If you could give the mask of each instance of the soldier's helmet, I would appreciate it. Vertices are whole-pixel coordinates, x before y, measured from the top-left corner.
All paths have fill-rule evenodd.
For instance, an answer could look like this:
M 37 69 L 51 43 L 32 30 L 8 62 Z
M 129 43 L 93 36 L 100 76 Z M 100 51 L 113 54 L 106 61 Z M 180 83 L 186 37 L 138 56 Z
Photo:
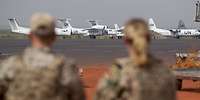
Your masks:
M 136 54 L 137 55 L 133 55 L 137 57 L 137 61 L 135 62 L 142 63 L 140 64 L 147 62 L 148 58 L 147 57 L 149 54 L 149 49 L 150 37 L 150 33 L 148 25 L 145 20 L 139 18 L 135 18 L 130 20 L 126 23 L 124 31 L 125 37 L 124 37 L 126 44 L 128 44 L 131 49 L 133 49 L 133 50 Z
M 51 35 L 54 34 L 52 35 L 56 34 L 55 29 L 55 21 L 54 17 L 53 17 L 46 13 L 36 13 L 32 15 L 30 22 L 31 33 L 34 34 L 41 36 Z

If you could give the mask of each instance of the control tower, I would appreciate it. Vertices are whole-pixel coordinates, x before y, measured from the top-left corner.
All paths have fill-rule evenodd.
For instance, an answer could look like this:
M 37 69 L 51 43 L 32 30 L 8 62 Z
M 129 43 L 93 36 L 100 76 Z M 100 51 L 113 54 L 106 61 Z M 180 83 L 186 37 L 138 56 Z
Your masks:
M 195 18 L 195 22 L 200 22 L 200 2 L 198 0 L 196 3 L 196 11 Z

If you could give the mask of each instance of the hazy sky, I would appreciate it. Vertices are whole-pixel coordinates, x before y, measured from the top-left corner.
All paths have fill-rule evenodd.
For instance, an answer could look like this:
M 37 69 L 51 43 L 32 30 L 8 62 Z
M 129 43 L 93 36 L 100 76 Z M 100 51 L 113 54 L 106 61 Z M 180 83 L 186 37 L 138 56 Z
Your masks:
M 14 17 L 20 21 L 20 25 L 28 25 L 29 19 L 33 12 L 48 12 L 54 16 L 58 18 L 62 18 L 69 17 L 71 18 L 71 22 L 73 26 L 84 27 L 88 27 L 91 25 L 86 21 L 89 19 L 94 19 L 99 20 L 99 23 L 110 25 L 117 23 L 121 25 L 129 18 L 134 17 L 153 18 L 159 27 L 164 28 L 168 28 L 177 27 L 178 21 L 180 19 L 182 19 L 188 27 L 196 27 L 200 26 L 200 25 L 193 23 L 195 12 L 195 0 L 0 0 L 0 28 L 8 27 L 7 19 Z

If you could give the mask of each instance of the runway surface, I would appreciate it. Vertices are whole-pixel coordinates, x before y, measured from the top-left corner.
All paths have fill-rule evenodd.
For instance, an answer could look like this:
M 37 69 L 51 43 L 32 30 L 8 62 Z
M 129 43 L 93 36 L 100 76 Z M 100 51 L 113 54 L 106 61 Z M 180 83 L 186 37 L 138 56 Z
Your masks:
M 82 67 L 90 65 L 99 64 L 104 64 L 108 65 L 112 64 L 113 60 L 116 58 L 123 57 L 127 55 L 126 49 L 124 45 L 122 40 L 57 40 L 53 48 L 56 52 L 63 53 L 68 57 L 71 57 L 76 59 L 78 64 Z M 200 49 L 200 40 L 183 40 L 171 39 L 168 39 L 164 40 L 153 40 L 152 43 L 151 48 L 151 52 L 161 59 L 163 59 L 166 64 L 173 64 L 175 61 L 175 53 L 179 51 L 183 51 L 196 50 Z M 16 54 L 22 52 L 24 48 L 28 46 L 31 43 L 27 40 L 5 39 L 1 39 L 0 42 L 0 51 L 1 53 L 12 54 L 10 55 Z
M 83 75 L 81 78 L 84 84 L 84 88 L 87 99 L 88 100 L 93 100 L 93 97 L 95 93 L 98 82 L 104 74 L 105 73 L 107 73 L 109 69 L 108 66 L 112 63 L 114 59 L 119 57 L 123 57 L 127 55 L 125 47 L 122 40 L 58 40 L 53 48 L 56 51 L 60 53 L 64 53 L 66 56 L 75 58 L 77 61 L 80 67 L 87 67 L 83 69 Z M 151 48 L 151 52 L 161 59 L 163 59 L 164 62 L 169 65 L 173 64 L 175 61 L 175 53 L 179 51 L 198 50 L 200 49 L 200 40 L 179 40 L 171 39 L 169 40 L 153 40 L 152 43 Z M 177 91 L 177 100 L 198 100 L 200 97 L 200 81 L 196 82 L 188 81 L 187 80 L 183 82 L 183 87 L 182 91 Z M 10 55 L 16 54 L 22 52 L 24 48 L 28 46 L 31 43 L 27 40 L 7 40 L 3 39 L 5 40 L 0 40 L 0 52 L 7 54 L 12 54 Z

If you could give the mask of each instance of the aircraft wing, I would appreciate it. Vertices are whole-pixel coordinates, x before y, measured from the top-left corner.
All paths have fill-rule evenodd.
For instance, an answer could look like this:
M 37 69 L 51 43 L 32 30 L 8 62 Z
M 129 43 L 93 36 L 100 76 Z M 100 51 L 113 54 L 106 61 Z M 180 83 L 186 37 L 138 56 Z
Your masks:
M 17 33 L 28 35 L 30 33 L 30 29 L 25 27 L 20 27 L 19 29 L 15 30 L 13 30 L 11 29 L 12 32 Z
M 11 18 L 13 19 L 8 19 L 10 27 L 12 32 L 24 34 L 29 34 L 30 30 L 29 28 L 24 27 L 20 27 L 18 23 L 15 18 Z
M 60 36 L 58 35 L 62 36 L 67 35 L 68 36 L 72 34 L 72 31 L 67 29 L 57 28 L 55 28 L 56 35 Z

